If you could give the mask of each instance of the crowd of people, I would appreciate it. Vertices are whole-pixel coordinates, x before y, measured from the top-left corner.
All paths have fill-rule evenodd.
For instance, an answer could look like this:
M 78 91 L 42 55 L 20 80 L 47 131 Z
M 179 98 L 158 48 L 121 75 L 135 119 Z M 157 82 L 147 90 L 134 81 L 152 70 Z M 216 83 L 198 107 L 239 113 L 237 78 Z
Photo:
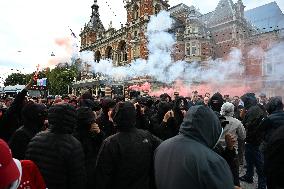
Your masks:
M 27 97 L 27 89 L 23 89 L 14 99 L 8 98 L 0 101 L 0 189 L 20 189 L 24 188 L 37 189 L 92 189 L 111 189 L 116 188 L 127 189 L 180 189 L 187 188 L 206 189 L 227 189 L 240 188 L 240 181 L 251 183 L 255 182 L 254 178 L 255 168 L 258 178 L 257 189 L 273 189 L 284 188 L 284 156 L 283 152 L 284 144 L 284 115 L 282 97 L 266 98 L 265 94 L 261 94 L 258 99 L 253 93 L 247 93 L 240 97 L 236 96 L 232 98 L 216 93 L 212 95 L 207 92 L 203 98 L 195 90 L 190 97 L 183 97 L 175 93 L 173 99 L 167 94 L 163 94 L 159 97 L 139 96 L 127 100 L 122 96 L 95 98 L 88 91 L 79 97 L 65 95 L 61 97 L 42 99 Z M 245 175 L 239 175 L 240 166 L 245 166 L 246 170 Z

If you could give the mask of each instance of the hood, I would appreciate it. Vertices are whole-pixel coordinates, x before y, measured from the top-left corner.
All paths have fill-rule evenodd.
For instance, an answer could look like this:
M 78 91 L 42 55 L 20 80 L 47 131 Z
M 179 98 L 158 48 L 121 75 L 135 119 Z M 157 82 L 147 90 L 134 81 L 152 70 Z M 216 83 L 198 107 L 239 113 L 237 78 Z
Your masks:
M 79 106 L 82 107 L 87 107 L 91 109 L 93 111 L 99 111 L 101 108 L 100 102 L 99 101 L 95 101 L 90 99 L 81 99 L 79 102 Z
M 220 137 L 222 133 L 222 130 L 220 122 L 216 114 L 209 108 L 205 106 L 201 105 L 197 106 L 192 106 L 186 114 L 186 115 L 180 128 L 180 134 L 184 135 L 197 141 L 205 145 L 210 148 L 213 148 L 216 144 Z
M 166 93 L 160 95 L 160 100 L 163 101 L 167 101 L 167 97 L 168 98 L 170 103 L 171 101 L 171 97 Z
M 75 108 L 71 105 L 67 104 L 58 104 L 51 107 L 48 112 L 48 119 L 50 126 L 51 132 L 65 134 L 72 134 L 76 125 L 77 125 L 77 112 Z
M 77 108 L 78 122 L 77 129 L 82 130 L 89 130 L 91 128 L 91 124 L 95 122 L 96 121 L 96 117 L 95 114 L 90 108 L 86 107 L 82 107 L 78 109 Z
M 38 131 L 39 131 L 43 128 L 44 124 L 45 119 L 46 121 L 47 115 L 47 110 L 46 106 L 42 104 L 33 103 L 29 103 L 25 105 L 22 111 L 22 115 L 23 123 L 25 127 L 34 129 Z
M 275 113 L 273 112 L 283 111 L 283 104 L 282 99 L 279 95 L 279 97 L 274 97 L 270 98 L 269 102 L 267 103 L 266 108 L 267 112 L 270 114 Z
M 136 121 L 136 111 L 134 105 L 130 102 L 119 102 L 115 107 L 112 115 L 113 119 L 114 122 L 117 127 L 117 129 L 121 131 L 125 131 L 135 127 Z
M 160 103 L 159 101 L 158 107 L 158 111 L 157 111 L 159 119 L 162 120 L 164 116 L 168 111 L 172 109 L 171 104 L 167 102 L 163 101 L 161 101 Z
M 241 99 L 244 105 L 244 107 L 247 111 L 250 107 L 257 105 L 257 100 L 254 93 L 247 93 L 241 97 Z
M 221 110 L 221 108 L 224 102 L 223 98 L 221 94 L 217 92 L 217 93 L 214 94 L 211 98 L 209 102 L 209 104 L 213 111 L 220 112 Z
M 110 108 L 114 108 L 116 104 L 116 102 L 110 98 L 104 98 L 101 102 L 102 110 L 104 113 L 104 114 L 108 115 L 108 112 Z

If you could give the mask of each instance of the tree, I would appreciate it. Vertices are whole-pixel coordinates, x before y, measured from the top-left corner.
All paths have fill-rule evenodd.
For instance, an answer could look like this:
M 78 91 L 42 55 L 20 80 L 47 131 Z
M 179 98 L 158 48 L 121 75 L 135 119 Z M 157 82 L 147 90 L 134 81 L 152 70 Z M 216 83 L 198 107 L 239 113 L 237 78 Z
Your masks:
M 4 83 L 4 86 L 15 85 L 25 85 L 27 84 L 26 80 L 26 76 L 25 74 L 17 73 L 13 73 L 9 75 L 6 79 Z
M 49 92 L 54 95 L 60 95 L 67 94 L 68 92 L 68 85 L 71 89 L 71 85 L 75 77 L 77 77 L 78 73 L 78 69 L 74 66 L 70 66 L 67 64 L 59 64 L 59 65 L 48 73 L 47 76 L 49 84 Z

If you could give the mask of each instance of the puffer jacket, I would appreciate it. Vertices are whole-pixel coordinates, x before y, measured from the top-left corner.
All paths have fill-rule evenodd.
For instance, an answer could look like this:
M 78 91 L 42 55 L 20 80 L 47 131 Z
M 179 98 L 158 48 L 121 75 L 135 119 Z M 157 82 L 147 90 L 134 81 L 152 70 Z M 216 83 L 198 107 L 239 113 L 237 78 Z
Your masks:
M 16 131 L 12 136 L 9 142 L 9 145 L 12 151 L 13 157 L 17 159 L 22 160 L 24 159 L 26 149 L 28 144 L 33 137 L 43 129 L 46 116 L 46 108 L 44 105 L 40 104 L 28 103 L 30 104 L 25 105 L 22 112 L 22 117 L 24 125 L 17 130 Z
M 68 104 L 54 105 L 49 109 L 48 118 L 50 126 L 49 130 L 38 134 L 32 139 L 28 146 L 26 153 L 26 159 L 32 160 L 38 167 L 46 183 L 47 188 L 52 189 L 72 189 L 85 188 L 85 178 L 86 176 L 84 154 L 81 144 L 72 134 L 77 121 L 77 116 L 75 108 Z

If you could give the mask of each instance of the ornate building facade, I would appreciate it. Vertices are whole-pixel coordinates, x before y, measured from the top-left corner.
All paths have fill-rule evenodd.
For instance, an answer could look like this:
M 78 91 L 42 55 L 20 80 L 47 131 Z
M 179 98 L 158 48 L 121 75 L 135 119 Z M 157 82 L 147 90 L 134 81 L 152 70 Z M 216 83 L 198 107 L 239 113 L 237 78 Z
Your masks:
M 122 66 L 129 63 L 138 58 L 147 59 L 148 54 L 147 45 L 147 40 L 145 35 L 150 16 L 156 14 L 162 10 L 168 10 L 175 22 L 170 32 L 174 34 L 176 38 L 176 43 L 172 55 L 173 61 L 182 60 L 189 62 L 196 61 L 205 61 L 211 58 L 219 58 L 226 57 L 232 47 L 241 48 L 246 57 L 244 61 L 245 67 L 245 74 L 248 76 L 254 76 L 250 84 L 256 79 L 257 84 L 254 90 L 257 91 L 264 85 L 266 76 L 266 66 L 262 60 L 257 60 L 249 58 L 245 53 L 257 45 L 261 45 L 264 49 L 268 50 L 269 44 L 283 39 L 284 21 L 284 16 L 278 5 L 274 2 L 246 11 L 242 0 L 237 0 L 236 4 L 231 0 L 220 0 L 215 10 L 206 14 L 201 14 L 196 7 L 183 4 L 182 3 L 171 8 L 166 0 L 127 0 L 125 7 L 127 14 L 127 23 L 118 30 L 114 29 L 110 23 L 107 30 L 101 22 L 99 12 L 99 7 L 96 0 L 92 6 L 92 12 L 90 21 L 85 25 L 80 34 L 81 40 L 81 51 L 90 50 L 94 52 L 94 60 L 98 62 L 102 59 L 112 59 L 115 66 Z M 89 78 L 92 76 L 88 72 L 88 64 L 85 68 L 86 75 L 83 74 L 83 78 Z

